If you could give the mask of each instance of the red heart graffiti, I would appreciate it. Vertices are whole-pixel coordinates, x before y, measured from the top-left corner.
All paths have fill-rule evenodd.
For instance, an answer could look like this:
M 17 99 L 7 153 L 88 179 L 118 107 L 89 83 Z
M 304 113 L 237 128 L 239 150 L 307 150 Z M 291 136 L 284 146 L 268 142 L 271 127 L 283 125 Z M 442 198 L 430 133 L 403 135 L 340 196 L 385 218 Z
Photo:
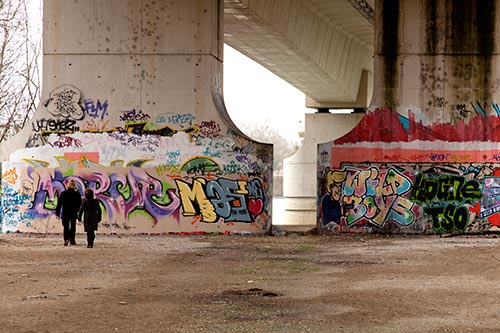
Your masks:
M 255 217 L 263 211 L 263 200 L 261 199 L 250 199 L 248 203 L 248 209 L 251 214 Z

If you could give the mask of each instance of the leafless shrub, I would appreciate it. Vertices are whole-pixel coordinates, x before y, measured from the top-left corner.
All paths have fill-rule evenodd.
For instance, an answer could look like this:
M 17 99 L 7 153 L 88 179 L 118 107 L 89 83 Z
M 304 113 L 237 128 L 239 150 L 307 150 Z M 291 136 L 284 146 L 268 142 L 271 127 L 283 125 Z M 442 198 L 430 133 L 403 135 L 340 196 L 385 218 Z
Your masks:
M 23 128 L 36 110 L 36 106 L 40 98 L 40 68 L 39 63 L 41 47 L 41 35 L 35 31 L 40 28 L 32 22 L 37 22 L 37 18 L 30 17 L 32 1 L 28 0 L 0 0 L 0 141 L 6 140 Z

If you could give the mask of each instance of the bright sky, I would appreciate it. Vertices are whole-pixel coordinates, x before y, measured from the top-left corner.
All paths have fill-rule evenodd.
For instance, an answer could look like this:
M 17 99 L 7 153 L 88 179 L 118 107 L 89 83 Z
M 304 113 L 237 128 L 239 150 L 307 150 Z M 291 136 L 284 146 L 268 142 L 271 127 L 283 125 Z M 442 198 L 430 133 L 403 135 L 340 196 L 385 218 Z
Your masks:
M 282 136 L 293 141 L 300 142 L 298 133 L 304 130 L 304 123 L 305 113 L 311 113 L 316 111 L 305 107 L 305 95 L 297 89 L 265 68 L 227 45 L 225 45 L 224 50 L 223 83 L 225 105 L 234 123 L 240 127 L 245 123 L 251 123 L 263 127 L 268 126 L 276 128 Z

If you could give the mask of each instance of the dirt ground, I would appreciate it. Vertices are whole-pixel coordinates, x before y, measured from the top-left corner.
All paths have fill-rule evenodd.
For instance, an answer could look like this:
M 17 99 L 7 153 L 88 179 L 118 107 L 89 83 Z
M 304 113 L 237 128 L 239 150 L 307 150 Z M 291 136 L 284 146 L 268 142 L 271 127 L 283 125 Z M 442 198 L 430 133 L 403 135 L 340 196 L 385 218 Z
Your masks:
M 76 246 L 63 247 L 61 235 L 37 235 L 1 234 L 0 239 L 1 274 L 0 332 L 324 332 L 500 332 L 500 239 L 493 236 L 476 236 L 441 238 L 437 236 L 324 236 L 295 234 L 284 236 L 136 236 L 97 235 L 94 249 L 86 249 L 84 235 L 78 235 Z

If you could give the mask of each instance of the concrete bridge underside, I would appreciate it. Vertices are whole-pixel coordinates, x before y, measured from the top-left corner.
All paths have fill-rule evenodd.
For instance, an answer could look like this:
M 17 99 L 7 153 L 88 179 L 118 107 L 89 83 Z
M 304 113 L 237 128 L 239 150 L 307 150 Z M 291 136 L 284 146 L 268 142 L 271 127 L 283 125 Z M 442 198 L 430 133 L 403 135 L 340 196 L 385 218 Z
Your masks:
M 306 94 L 306 106 L 313 108 L 367 108 L 371 100 L 373 84 L 373 66 L 374 36 L 373 15 L 374 1 L 336 0 L 224 0 L 224 42 L 255 61 Z

